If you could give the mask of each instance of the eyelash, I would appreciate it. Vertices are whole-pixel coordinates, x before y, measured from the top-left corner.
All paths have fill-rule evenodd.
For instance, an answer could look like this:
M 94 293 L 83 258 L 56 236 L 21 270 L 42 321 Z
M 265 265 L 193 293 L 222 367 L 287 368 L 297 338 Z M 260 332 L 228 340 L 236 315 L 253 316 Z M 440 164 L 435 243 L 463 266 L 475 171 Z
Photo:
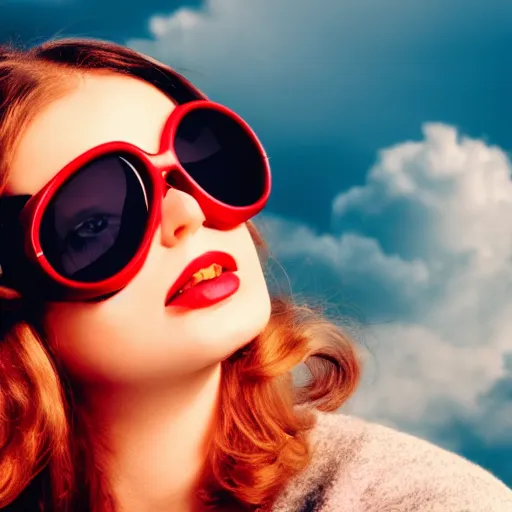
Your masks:
M 87 248 L 87 247 L 93 240 L 97 241 L 98 237 L 95 235 L 99 235 L 104 229 L 101 230 L 97 233 L 93 233 L 92 236 L 80 236 L 79 231 L 88 223 L 93 222 L 97 220 L 106 220 L 106 227 L 108 227 L 114 217 L 103 214 L 99 214 L 91 216 L 84 221 L 80 223 L 71 231 L 70 231 L 66 237 L 66 245 L 72 247 L 73 250 L 77 251 L 81 251 Z

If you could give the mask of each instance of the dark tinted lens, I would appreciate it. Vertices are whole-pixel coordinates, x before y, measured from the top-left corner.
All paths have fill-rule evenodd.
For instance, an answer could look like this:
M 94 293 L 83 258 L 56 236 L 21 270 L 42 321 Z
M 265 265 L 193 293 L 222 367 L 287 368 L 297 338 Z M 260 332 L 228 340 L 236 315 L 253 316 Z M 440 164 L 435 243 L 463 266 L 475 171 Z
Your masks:
M 125 158 L 115 155 L 109 155 L 87 165 L 73 175 L 61 188 L 53 198 L 43 215 L 40 234 L 42 249 L 52 267 L 63 276 L 82 282 L 97 282 L 112 276 L 121 270 L 133 257 L 142 240 L 148 216 L 148 207 L 146 191 L 135 166 Z
M 264 157 L 251 137 L 237 121 L 227 115 L 215 110 L 203 108 L 192 111 L 184 116 L 178 127 L 174 143 L 176 154 L 183 167 L 202 188 L 217 199 L 232 206 L 247 206 L 255 203 L 262 197 L 264 186 Z

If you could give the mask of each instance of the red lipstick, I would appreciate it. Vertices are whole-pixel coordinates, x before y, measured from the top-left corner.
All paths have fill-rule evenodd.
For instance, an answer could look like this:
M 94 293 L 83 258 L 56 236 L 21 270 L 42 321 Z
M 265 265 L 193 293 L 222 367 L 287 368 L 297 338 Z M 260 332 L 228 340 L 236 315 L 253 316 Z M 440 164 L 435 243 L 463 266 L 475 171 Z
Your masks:
M 236 263 L 233 257 L 225 252 L 213 251 L 203 254 L 189 263 L 176 280 L 168 291 L 165 302 L 166 307 L 173 306 L 191 309 L 196 309 L 208 307 L 217 303 L 231 296 L 238 290 L 240 283 L 238 276 L 234 273 L 237 269 Z M 192 286 L 188 285 L 194 274 L 210 267 L 215 264 L 222 267 L 222 272 L 216 277 L 205 279 Z M 186 289 L 183 288 L 187 285 Z

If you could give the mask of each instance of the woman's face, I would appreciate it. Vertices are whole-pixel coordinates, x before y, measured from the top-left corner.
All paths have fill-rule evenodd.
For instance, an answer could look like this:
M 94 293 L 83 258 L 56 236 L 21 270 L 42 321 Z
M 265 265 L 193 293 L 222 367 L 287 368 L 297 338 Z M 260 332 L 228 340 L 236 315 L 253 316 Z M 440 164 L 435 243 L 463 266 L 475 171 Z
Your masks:
M 155 234 L 149 254 L 140 272 L 122 291 L 107 300 L 99 303 L 48 303 L 45 309 L 44 320 L 47 341 L 58 358 L 75 378 L 86 381 L 133 384 L 137 381 L 177 377 L 192 373 L 224 359 L 253 339 L 263 330 L 270 316 L 270 299 L 256 250 L 246 226 L 242 225 L 230 231 L 218 231 L 204 226 L 204 214 L 192 196 L 171 188 L 163 200 L 161 225 Z M 151 153 L 157 153 L 161 131 L 168 116 L 175 107 L 171 100 L 155 87 L 134 78 L 113 74 L 91 74 L 79 79 L 72 91 L 40 111 L 24 133 L 16 150 L 7 189 L 9 194 L 35 194 L 66 164 L 91 147 L 110 141 L 125 141 Z M 223 251 L 233 256 L 237 263 L 240 286 L 235 294 L 212 306 L 196 309 L 165 307 L 165 299 L 170 287 L 190 261 L 209 251 Z

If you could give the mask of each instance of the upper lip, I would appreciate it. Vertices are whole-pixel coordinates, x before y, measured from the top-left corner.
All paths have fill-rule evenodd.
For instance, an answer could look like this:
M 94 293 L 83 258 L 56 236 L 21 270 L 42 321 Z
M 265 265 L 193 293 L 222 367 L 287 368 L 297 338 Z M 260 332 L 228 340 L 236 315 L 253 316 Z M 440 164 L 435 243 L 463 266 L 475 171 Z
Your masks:
M 236 271 L 237 267 L 235 259 L 230 254 L 219 251 L 211 251 L 205 253 L 191 261 L 184 269 L 172 285 L 169 290 L 166 297 L 165 305 L 168 305 L 181 288 L 191 279 L 193 275 L 200 270 L 208 267 L 215 263 L 222 266 L 223 270 L 232 271 Z

